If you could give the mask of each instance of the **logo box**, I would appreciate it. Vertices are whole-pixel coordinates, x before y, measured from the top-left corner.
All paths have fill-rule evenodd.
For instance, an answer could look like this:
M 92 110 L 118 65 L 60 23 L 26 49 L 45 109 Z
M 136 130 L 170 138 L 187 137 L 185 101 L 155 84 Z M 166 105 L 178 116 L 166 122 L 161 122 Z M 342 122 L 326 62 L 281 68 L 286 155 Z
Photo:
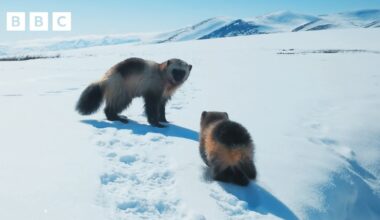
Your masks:
M 30 12 L 28 19 L 29 23 L 28 30 L 31 31 L 47 31 L 51 28 L 52 31 L 71 31 L 72 23 L 71 12 L 52 12 L 49 20 L 49 12 Z M 26 31 L 27 16 L 27 12 L 7 12 L 6 19 L 7 19 L 6 23 L 7 25 L 7 31 Z

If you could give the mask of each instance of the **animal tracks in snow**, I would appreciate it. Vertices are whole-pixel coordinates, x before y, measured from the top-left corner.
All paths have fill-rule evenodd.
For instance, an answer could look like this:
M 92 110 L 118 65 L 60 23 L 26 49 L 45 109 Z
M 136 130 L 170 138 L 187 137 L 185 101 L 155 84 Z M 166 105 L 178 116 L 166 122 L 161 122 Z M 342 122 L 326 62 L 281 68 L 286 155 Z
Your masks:
M 125 129 L 117 129 L 110 127 L 98 129 L 93 136 L 93 142 L 99 147 L 105 161 L 104 173 L 99 177 L 102 187 L 102 196 L 108 208 L 109 206 L 112 218 L 133 219 L 161 219 L 165 219 L 169 217 L 177 216 L 181 218 L 181 213 L 178 207 L 180 200 L 175 192 L 175 175 L 170 163 L 163 153 L 159 148 L 163 145 L 169 145 L 173 143 L 168 138 L 161 134 L 147 132 L 146 134 L 136 135 L 131 130 Z

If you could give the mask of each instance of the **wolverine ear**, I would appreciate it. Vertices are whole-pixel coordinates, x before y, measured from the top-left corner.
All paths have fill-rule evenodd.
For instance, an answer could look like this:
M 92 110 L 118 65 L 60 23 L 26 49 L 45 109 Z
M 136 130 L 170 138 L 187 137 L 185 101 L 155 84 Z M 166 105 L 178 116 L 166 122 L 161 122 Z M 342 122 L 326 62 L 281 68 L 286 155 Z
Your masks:
M 201 117 L 201 119 L 204 119 L 206 117 L 207 113 L 207 111 L 203 111 Z
M 225 115 L 228 120 L 229 118 L 229 116 L 227 112 L 224 112 Z
M 169 59 L 166 64 L 167 64 L 168 67 L 171 63 L 171 61 Z
M 169 61 L 165 62 L 164 62 L 160 64 L 159 63 L 159 67 L 160 71 L 165 71 L 165 70 L 168 66 Z
M 192 65 L 189 65 L 189 71 L 193 70 L 192 69 Z

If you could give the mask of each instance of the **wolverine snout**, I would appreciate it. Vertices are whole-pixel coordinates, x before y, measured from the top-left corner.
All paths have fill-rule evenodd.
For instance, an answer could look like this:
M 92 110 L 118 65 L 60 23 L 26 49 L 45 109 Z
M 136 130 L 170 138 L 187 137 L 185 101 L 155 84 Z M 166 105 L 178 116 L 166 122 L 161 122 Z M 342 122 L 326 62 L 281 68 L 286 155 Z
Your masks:
M 186 74 L 186 71 L 178 69 L 174 69 L 172 73 L 173 73 L 173 77 L 176 82 L 182 82 Z

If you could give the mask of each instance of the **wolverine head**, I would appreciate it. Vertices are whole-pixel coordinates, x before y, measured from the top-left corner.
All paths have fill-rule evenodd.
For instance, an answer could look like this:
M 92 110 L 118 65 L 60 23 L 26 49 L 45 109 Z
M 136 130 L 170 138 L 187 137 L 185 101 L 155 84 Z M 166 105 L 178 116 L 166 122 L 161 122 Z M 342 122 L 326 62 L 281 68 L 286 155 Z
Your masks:
M 201 127 L 203 127 L 207 126 L 211 123 L 221 120 L 228 120 L 229 118 L 227 113 L 225 112 L 211 112 L 203 111 L 201 117 Z
M 179 85 L 186 81 L 189 76 L 190 72 L 192 68 L 192 65 L 189 64 L 182 60 L 178 59 L 171 59 L 167 61 L 166 62 L 166 71 L 167 71 L 170 82 L 174 85 Z

